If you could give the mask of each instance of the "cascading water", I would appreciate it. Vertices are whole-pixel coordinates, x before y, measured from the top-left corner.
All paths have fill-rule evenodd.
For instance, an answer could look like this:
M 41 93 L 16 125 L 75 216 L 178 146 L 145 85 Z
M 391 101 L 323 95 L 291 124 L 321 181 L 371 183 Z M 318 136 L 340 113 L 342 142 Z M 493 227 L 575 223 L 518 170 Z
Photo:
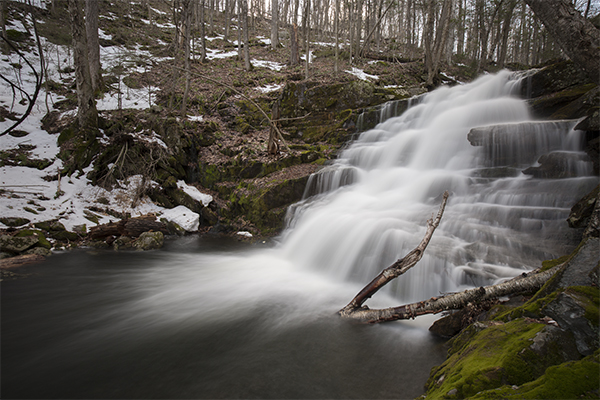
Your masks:
M 572 204 L 599 181 L 593 176 L 573 177 L 586 162 L 580 150 L 579 133 L 572 131 L 573 121 L 544 125 L 541 141 L 524 103 L 511 95 L 518 84 L 506 72 L 460 87 L 439 89 L 419 99 L 402 116 L 390 119 L 364 133 L 345 150 L 337 161 L 314 176 L 306 192 L 319 193 L 290 208 L 291 222 L 276 248 L 241 248 L 215 238 L 190 236 L 169 242 L 160 251 L 137 253 L 83 250 L 51 256 L 42 264 L 24 267 L 31 277 L 1 283 L 2 339 L 2 398 L 418 398 L 433 366 L 442 363 L 447 351 L 426 331 L 432 320 L 426 316 L 383 326 L 357 326 L 338 319 L 334 312 L 344 306 L 375 274 L 413 248 L 422 239 L 426 219 L 436 212 L 444 189 L 452 193 L 443 218 L 420 264 L 369 301 L 369 306 L 397 306 L 402 300 L 421 299 L 465 286 L 490 283 L 539 265 L 541 259 L 563 254 L 565 220 Z M 537 159 L 542 154 L 575 162 L 564 179 L 536 178 Z M 528 141 L 513 148 L 515 132 Z M 520 172 L 525 168 L 534 171 L 528 176 Z
M 282 248 L 287 258 L 307 268 L 325 270 L 336 277 L 366 283 L 382 269 L 415 247 L 424 233 L 426 219 L 436 212 L 443 192 L 448 189 L 451 195 L 443 220 L 419 265 L 398 280 L 392 292 L 406 300 L 418 300 L 466 286 L 489 284 L 539 266 L 542 260 L 565 254 L 571 244 L 563 234 L 570 207 L 597 184 L 598 178 L 590 175 L 592 165 L 581 151 L 582 132 L 572 130 L 577 121 L 532 122 L 526 103 L 516 97 L 520 79 L 505 71 L 493 76 L 485 76 L 470 84 L 451 88 L 441 88 L 425 96 L 399 117 L 392 118 L 365 132 L 340 154 L 339 159 L 313 176 L 308 185 L 308 194 L 318 193 L 291 208 L 288 216 L 290 228 L 284 235 Z M 559 150 L 580 155 L 584 175 L 565 179 L 536 179 L 520 171 L 536 165 L 540 156 Z

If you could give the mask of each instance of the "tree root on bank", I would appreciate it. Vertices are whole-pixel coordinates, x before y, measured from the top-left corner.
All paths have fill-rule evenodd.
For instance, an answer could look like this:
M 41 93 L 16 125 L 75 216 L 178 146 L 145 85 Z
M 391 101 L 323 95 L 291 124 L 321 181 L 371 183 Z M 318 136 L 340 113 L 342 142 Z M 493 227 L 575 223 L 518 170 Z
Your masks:
M 511 294 L 529 292 L 540 289 L 548 279 L 565 264 L 557 265 L 545 271 L 539 272 L 535 271 L 528 274 L 523 274 L 508 281 L 493 286 L 475 288 L 439 297 L 433 297 L 427 300 L 397 307 L 381 309 L 372 309 L 362 305 L 380 289 L 392 280 L 405 273 L 420 260 L 435 230 L 439 224 L 444 211 L 449 192 L 445 192 L 437 216 L 427 221 L 427 230 L 423 239 L 416 248 L 384 270 L 358 293 L 352 301 L 338 312 L 341 317 L 365 323 L 376 323 L 406 319 L 412 319 L 418 316 L 428 314 L 436 314 L 444 311 L 460 309 L 469 305 Z

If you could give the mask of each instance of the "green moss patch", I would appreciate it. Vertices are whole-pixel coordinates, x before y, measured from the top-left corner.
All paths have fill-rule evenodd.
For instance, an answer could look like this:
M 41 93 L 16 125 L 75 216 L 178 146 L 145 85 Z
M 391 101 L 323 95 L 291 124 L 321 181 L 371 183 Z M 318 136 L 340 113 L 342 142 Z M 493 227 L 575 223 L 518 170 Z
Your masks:
M 444 364 L 433 370 L 428 385 L 427 398 L 435 399 L 454 398 L 463 398 L 475 395 L 476 393 L 506 384 L 513 385 L 521 385 L 542 375 L 548 363 L 538 354 L 529 348 L 535 335 L 542 330 L 545 325 L 540 323 L 528 322 L 524 318 L 504 324 L 493 324 L 478 332 L 476 326 L 472 326 L 457 336 L 452 342 L 451 354 Z
M 548 368 L 545 374 L 536 380 L 526 383 L 519 387 L 505 385 L 500 388 L 481 392 L 476 395 L 471 399 L 586 399 L 599 399 L 600 376 L 599 351 L 581 360 L 568 362 Z

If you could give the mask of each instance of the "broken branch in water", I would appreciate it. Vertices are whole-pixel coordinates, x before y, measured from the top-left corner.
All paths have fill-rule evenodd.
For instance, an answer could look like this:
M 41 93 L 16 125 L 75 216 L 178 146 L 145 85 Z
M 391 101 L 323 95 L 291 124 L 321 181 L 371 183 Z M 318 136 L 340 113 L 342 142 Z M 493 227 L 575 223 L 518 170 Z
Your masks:
M 425 301 L 384 309 L 371 309 L 362 305 L 380 289 L 392 280 L 403 274 L 415 265 L 421 258 L 435 230 L 439 224 L 444 211 L 449 192 L 445 192 L 437 216 L 433 219 L 428 220 L 427 230 L 421 242 L 416 248 L 384 270 L 358 293 L 352 301 L 337 313 L 342 317 L 366 323 L 377 323 L 405 319 L 412 319 L 418 316 L 428 314 L 436 314 L 444 311 L 460 309 L 470 304 L 513 294 L 537 290 L 563 265 L 558 265 L 545 271 L 521 275 L 509 281 L 492 286 L 475 288 L 439 297 L 434 297 Z

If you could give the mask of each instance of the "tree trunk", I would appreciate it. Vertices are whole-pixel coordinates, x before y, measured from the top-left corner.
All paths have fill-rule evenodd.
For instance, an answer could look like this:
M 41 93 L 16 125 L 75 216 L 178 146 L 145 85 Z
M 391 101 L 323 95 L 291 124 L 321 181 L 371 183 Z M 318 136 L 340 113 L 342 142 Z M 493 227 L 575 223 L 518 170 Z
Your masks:
M 434 33 L 435 13 L 435 0 L 428 0 L 427 5 L 427 10 L 426 15 L 427 21 L 423 32 L 424 38 L 425 62 L 425 66 L 428 73 L 427 86 L 431 87 L 433 84 L 433 71 L 434 67 L 433 62 L 433 49 L 432 49 Z
M 340 4 L 340 0 L 335 0 L 335 10 L 334 19 L 335 41 L 335 57 L 334 72 L 337 74 L 339 71 L 339 20 Z
M 225 0 L 225 16 L 224 14 L 225 19 L 224 40 L 226 42 L 228 42 L 230 27 L 230 0 Z
M 569 1 L 563 0 L 524 0 L 553 36 L 567 56 L 584 70 L 590 79 L 597 84 L 600 84 L 600 69 L 598 60 L 600 60 L 600 31 L 590 22 L 582 17 Z
M 277 122 L 280 118 L 280 114 L 279 103 L 276 101 L 273 106 L 271 117 L 271 119 L 273 122 L 274 126 L 271 127 L 269 135 L 268 144 L 268 153 L 273 155 L 277 154 L 279 150 L 279 146 L 277 141 L 278 137 L 276 129 L 275 129 L 279 122 Z
M 6 5 L 6 0 L 0 0 L 0 25 L 1 33 L 3 38 L 7 38 L 6 31 L 6 23 L 5 19 Z M 2 44 L 2 48 L 1 46 L 0 49 L 5 48 L 5 44 L 3 40 Z
M 98 126 L 98 115 L 94 98 L 89 68 L 87 43 L 84 19 L 81 4 L 78 0 L 69 0 L 68 5 L 71 22 L 71 26 L 73 45 L 73 52 L 77 95 L 78 101 L 78 111 L 77 115 L 80 126 L 83 130 L 91 129 L 96 130 Z
M 309 78 L 310 51 L 310 0 L 305 0 L 306 3 L 305 8 L 305 12 L 306 16 L 304 19 L 304 23 L 305 47 L 305 55 L 306 59 L 305 66 L 305 79 Z
M 513 13 L 517 3 L 517 0 L 511 0 L 508 5 L 505 11 L 504 16 L 502 27 L 501 36 L 501 41 L 499 50 L 498 61 L 498 66 L 503 69 L 506 60 L 508 45 L 508 40 Z
M 241 0 L 242 8 L 243 31 L 244 39 L 244 67 L 246 71 L 250 71 L 252 67 L 250 62 L 249 53 L 249 43 L 248 20 L 248 0 Z
M 204 63 L 206 59 L 206 35 L 205 12 L 205 0 L 201 0 L 200 5 L 200 27 L 201 49 L 201 58 L 199 62 Z
M 299 65 L 299 53 L 298 32 L 298 28 L 296 24 L 292 24 L 290 27 L 290 43 L 291 55 L 290 64 L 292 67 Z
M 182 100 L 181 113 L 184 118 L 187 111 L 187 100 L 189 95 L 190 83 L 191 78 L 190 75 L 190 40 L 191 26 L 192 7 L 191 0 L 183 0 L 183 16 L 184 38 L 184 54 L 185 76 L 185 86 Z
M 92 87 L 94 92 L 98 91 L 101 87 L 102 78 L 101 71 L 99 42 L 98 29 L 98 0 L 86 0 L 85 5 L 85 20 L 88 52 L 89 60 L 88 58 Z
M 271 0 L 271 9 L 272 7 L 271 14 L 271 46 L 273 50 L 276 50 L 279 44 L 278 28 L 279 29 L 278 0 Z

